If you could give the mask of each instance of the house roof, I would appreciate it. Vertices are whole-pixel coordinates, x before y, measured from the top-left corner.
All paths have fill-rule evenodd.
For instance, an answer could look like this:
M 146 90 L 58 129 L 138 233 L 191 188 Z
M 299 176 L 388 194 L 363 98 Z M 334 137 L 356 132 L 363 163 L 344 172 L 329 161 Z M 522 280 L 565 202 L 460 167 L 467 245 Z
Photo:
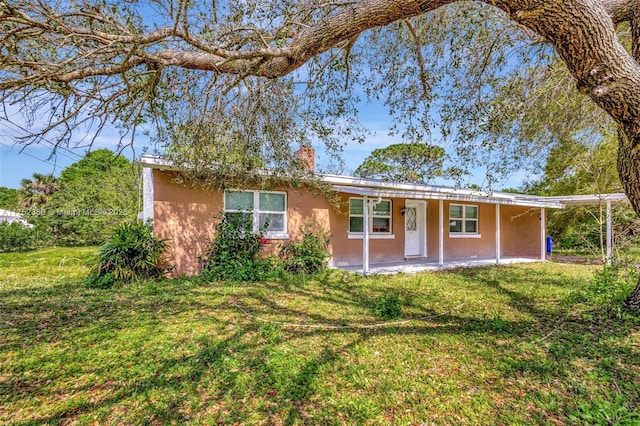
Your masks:
M 549 200 L 554 200 L 559 202 L 563 205 L 596 205 L 609 202 L 627 202 L 629 201 L 625 193 L 612 193 L 610 194 L 579 195 L 559 196 L 544 197 Z
M 607 201 L 618 202 L 628 201 L 626 195 L 621 193 L 611 194 L 550 197 L 493 191 L 489 192 L 445 186 L 434 185 L 411 184 L 396 182 L 386 182 L 380 180 L 328 174 L 315 174 L 319 179 L 331 185 L 338 192 L 363 196 L 445 200 L 490 203 L 491 204 L 526 206 L 541 208 L 561 208 L 571 205 L 581 205 L 596 204 Z M 141 159 L 143 166 L 151 168 L 175 170 L 177 166 L 161 157 L 144 154 Z

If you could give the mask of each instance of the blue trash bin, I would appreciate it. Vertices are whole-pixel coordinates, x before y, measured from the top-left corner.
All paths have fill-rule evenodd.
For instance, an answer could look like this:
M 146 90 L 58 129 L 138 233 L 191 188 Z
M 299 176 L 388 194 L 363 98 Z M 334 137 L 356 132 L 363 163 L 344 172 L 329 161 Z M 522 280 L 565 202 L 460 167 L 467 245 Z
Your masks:
M 553 240 L 553 236 L 547 236 L 546 239 L 546 253 L 550 255 L 552 254 Z

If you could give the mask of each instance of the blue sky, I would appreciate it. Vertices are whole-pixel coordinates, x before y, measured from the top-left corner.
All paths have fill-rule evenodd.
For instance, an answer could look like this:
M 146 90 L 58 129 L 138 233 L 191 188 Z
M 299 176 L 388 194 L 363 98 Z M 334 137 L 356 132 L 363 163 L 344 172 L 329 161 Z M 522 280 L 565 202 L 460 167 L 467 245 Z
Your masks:
M 0 118 L 0 186 L 12 188 L 19 188 L 22 179 L 31 177 L 34 173 L 51 174 L 57 175 L 66 167 L 82 158 L 87 153 L 87 146 L 74 147 L 61 147 L 54 152 L 54 142 L 46 140 L 39 143 L 26 146 L 19 144 L 18 137 L 24 133 L 24 122 L 15 114 L 10 116 L 11 122 Z M 115 129 L 109 129 L 97 138 L 92 149 L 108 148 L 114 151 L 118 149 L 119 136 Z M 130 158 L 140 154 L 143 145 L 149 144 L 142 137 L 140 146 L 136 146 L 134 151 L 130 148 L 125 148 L 122 153 Z M 77 134 L 74 139 L 77 145 L 86 145 L 87 134 Z
M 52 142 L 45 141 L 39 145 L 23 146 L 16 145 L 16 136 L 22 132 L 19 127 L 25 124 L 15 112 L 21 106 L 17 105 L 3 105 L 5 111 L 14 112 L 9 121 L 0 118 L 0 186 L 19 188 L 22 178 L 29 178 L 35 173 L 52 173 L 57 176 L 63 169 L 81 158 L 86 152 L 86 147 L 60 149 L 52 156 Z M 401 136 L 389 136 L 388 130 L 391 126 L 391 120 L 385 106 L 381 103 L 361 103 L 357 105 L 361 124 L 372 132 L 363 144 L 350 143 L 344 148 L 343 157 L 347 171 L 353 171 L 375 149 L 401 142 Z M 104 148 L 117 149 L 120 138 L 116 129 L 106 129 L 93 146 L 92 149 Z M 518 188 L 529 176 L 528 172 L 522 171 L 492 185 L 493 189 Z M 129 158 L 138 157 L 150 143 L 143 135 L 137 135 L 134 148 L 126 148 L 121 152 Z M 163 21 L 166 17 L 149 5 L 143 5 L 142 16 L 151 23 L 155 20 Z M 461 185 L 476 184 L 483 186 L 485 175 L 485 170 L 473 170 L 470 178 Z M 323 152 L 323 143 L 317 142 L 313 144 L 316 151 L 318 165 L 327 165 L 327 157 Z M 88 134 L 74 134 L 76 142 L 86 139 Z M 435 129 L 430 143 L 439 144 L 437 131 Z M 455 185 L 455 183 L 436 179 L 435 184 Z
M 57 176 L 63 169 L 81 158 L 87 151 L 87 147 L 73 148 L 62 148 L 52 155 L 53 145 L 49 140 L 36 145 L 22 146 L 17 144 L 16 136 L 22 132 L 20 118 L 14 115 L 11 123 L 0 119 L 0 186 L 19 189 L 22 178 L 29 178 L 35 173 L 52 173 Z M 374 149 L 400 142 L 400 136 L 389 136 L 390 119 L 383 106 L 370 104 L 360 108 L 360 122 L 373 133 L 361 144 L 351 143 L 346 146 L 343 155 L 347 169 L 353 171 Z M 108 129 L 97 139 L 92 149 L 107 148 L 116 150 L 120 140 L 118 132 L 114 129 Z M 494 186 L 495 189 L 520 187 L 529 174 L 522 172 L 513 175 Z M 134 149 L 127 147 L 122 151 L 128 158 L 139 157 L 145 147 L 149 147 L 149 141 L 142 135 L 136 138 Z M 328 161 L 322 150 L 322 144 L 318 142 L 313 144 L 316 151 L 318 165 L 326 165 Z M 467 183 L 483 184 L 484 172 L 478 169 Z M 87 134 L 78 134 L 75 139 L 80 142 Z M 446 185 L 454 183 L 441 180 L 433 183 Z

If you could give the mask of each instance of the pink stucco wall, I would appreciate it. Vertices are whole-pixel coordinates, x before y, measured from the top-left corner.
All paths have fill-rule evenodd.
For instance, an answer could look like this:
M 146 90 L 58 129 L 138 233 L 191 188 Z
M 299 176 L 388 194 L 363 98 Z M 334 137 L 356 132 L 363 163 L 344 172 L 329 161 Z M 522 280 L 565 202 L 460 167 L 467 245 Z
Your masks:
M 154 231 L 157 235 L 170 240 L 170 263 L 176 266 L 175 275 L 199 273 L 198 256 L 202 255 L 206 244 L 213 235 L 214 216 L 223 209 L 223 193 L 203 187 L 186 187 L 173 181 L 174 176 L 171 172 L 154 170 Z M 343 204 L 342 211 L 334 209 L 326 199 L 303 189 L 279 189 L 287 193 L 288 231 L 291 239 L 299 239 L 301 226 L 310 221 L 316 223 L 319 229 L 328 230 L 332 236 L 329 250 L 333 257 L 332 262 L 335 266 L 357 265 L 362 264 L 362 239 L 349 239 L 348 234 L 348 194 L 338 194 Z M 540 209 L 532 209 L 525 207 L 501 206 L 501 238 L 502 256 L 521 256 L 540 257 Z M 495 216 L 496 208 L 494 204 L 454 202 L 458 204 L 472 204 L 478 206 L 478 228 L 481 238 L 455 238 L 450 236 L 448 223 L 449 201 L 444 201 L 444 259 L 482 258 L 495 256 Z M 406 199 L 392 198 L 392 239 L 370 239 L 370 263 L 404 260 L 404 218 L 400 213 Z M 427 259 L 438 260 L 438 200 L 427 200 L 426 205 Z M 276 253 L 281 240 L 273 240 L 265 249 L 265 253 Z

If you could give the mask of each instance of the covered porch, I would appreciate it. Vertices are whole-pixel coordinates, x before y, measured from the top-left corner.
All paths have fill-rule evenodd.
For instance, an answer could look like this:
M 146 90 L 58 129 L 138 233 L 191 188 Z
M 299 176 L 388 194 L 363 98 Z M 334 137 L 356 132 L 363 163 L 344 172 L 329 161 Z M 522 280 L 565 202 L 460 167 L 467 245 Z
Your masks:
M 362 246 L 362 262 L 357 265 L 339 266 L 340 269 L 367 274 L 390 274 L 404 272 L 418 272 L 432 270 L 532 262 L 546 260 L 547 244 L 546 219 L 546 209 L 564 208 L 570 205 L 606 205 L 607 229 L 606 235 L 607 253 L 607 263 L 610 263 L 612 242 L 611 211 L 612 203 L 627 202 L 625 194 L 609 194 L 551 197 L 495 192 L 488 193 L 476 191 L 434 186 L 398 184 L 393 185 L 383 182 L 368 182 L 368 186 L 359 186 L 357 181 L 352 181 L 347 185 L 343 182 L 334 182 L 333 188 L 339 192 L 361 196 L 364 202 Z M 405 260 L 385 263 L 370 262 L 370 230 L 368 225 L 372 219 L 374 206 L 382 201 L 382 197 L 405 199 L 405 207 L 408 201 L 427 200 L 436 200 L 438 204 L 435 216 L 437 217 L 437 259 L 432 250 L 428 260 L 422 257 L 413 258 L 405 255 Z M 445 203 L 450 201 L 473 202 L 494 205 L 495 214 L 494 225 L 484 229 L 493 229 L 494 236 L 486 235 L 483 240 L 496 246 L 492 249 L 494 256 L 486 251 L 471 254 L 468 258 L 460 258 L 448 249 L 453 238 L 448 232 L 450 220 L 444 209 Z M 503 247 L 503 230 L 505 239 L 511 235 L 507 226 L 509 221 L 501 216 L 501 207 L 506 210 L 511 206 L 523 207 L 539 213 L 539 223 L 536 230 L 527 237 L 527 241 L 539 247 L 534 249 L 540 254 L 528 253 L 519 253 L 515 250 Z M 422 254 L 426 257 L 426 238 L 422 242 L 425 246 Z
M 485 193 L 477 191 L 418 185 L 397 185 L 393 187 L 384 187 L 385 183 L 380 183 L 380 187 L 369 186 L 365 187 L 341 185 L 334 185 L 335 191 L 362 196 L 364 203 L 362 246 L 362 261 L 345 265 L 337 265 L 340 269 L 367 274 L 385 274 L 405 272 L 418 272 L 432 270 L 540 261 L 546 259 L 546 208 L 562 208 L 559 201 L 507 193 Z M 370 261 L 370 242 L 372 233 L 368 225 L 372 219 L 374 207 L 384 198 L 398 200 L 405 205 L 400 212 L 402 216 L 408 205 L 426 206 L 412 216 L 424 221 L 427 216 L 426 224 L 419 232 L 423 249 L 419 255 L 407 254 L 406 243 L 404 259 L 382 263 L 379 254 L 376 261 Z M 460 230 L 452 232 L 451 203 L 459 202 L 474 208 L 475 231 L 463 236 Z M 520 236 L 526 243 L 526 249 L 514 248 L 516 239 L 512 237 L 514 228 L 508 219 L 510 214 L 515 218 L 536 216 L 528 220 L 525 236 Z M 405 221 L 402 231 L 407 239 L 408 223 L 415 223 Z M 480 225 L 484 228 L 482 233 L 476 231 Z M 375 251 L 380 254 L 381 248 L 379 243 Z M 430 214 L 425 215 L 428 202 Z M 484 212 L 481 219 L 478 214 L 479 210 Z M 521 209 L 513 214 L 513 207 Z M 413 224 L 411 230 L 417 228 Z

